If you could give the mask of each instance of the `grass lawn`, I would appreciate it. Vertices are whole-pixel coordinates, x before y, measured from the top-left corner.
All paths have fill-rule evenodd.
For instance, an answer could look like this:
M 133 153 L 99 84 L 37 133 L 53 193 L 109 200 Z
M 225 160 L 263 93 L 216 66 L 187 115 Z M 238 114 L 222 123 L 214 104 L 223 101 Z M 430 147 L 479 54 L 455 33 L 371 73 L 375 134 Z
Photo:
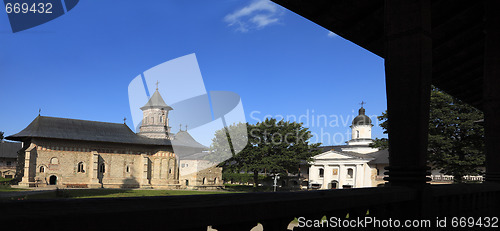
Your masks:
M 218 194 L 234 193 L 236 192 L 220 191 L 202 191 L 180 190 L 141 190 L 133 189 L 135 190 L 127 189 L 64 189 L 62 190 L 45 192 L 24 196 L 10 198 L 16 200 L 19 198 L 28 199 L 44 199 L 67 198 L 98 198 L 121 197 L 135 197 L 158 196 L 166 196 L 189 195 L 195 195 Z
M 24 191 L 29 191 L 29 189 L 15 188 L 8 187 L 2 186 L 0 186 L 0 193 L 5 192 L 9 192 Z

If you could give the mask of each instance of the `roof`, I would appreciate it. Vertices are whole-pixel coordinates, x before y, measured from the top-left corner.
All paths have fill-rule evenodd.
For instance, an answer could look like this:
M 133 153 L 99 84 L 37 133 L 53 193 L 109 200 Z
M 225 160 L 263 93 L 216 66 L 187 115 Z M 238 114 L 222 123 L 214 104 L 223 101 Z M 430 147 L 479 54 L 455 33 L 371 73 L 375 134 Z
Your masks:
M 19 133 L 6 137 L 6 139 L 16 141 L 23 141 L 30 138 L 48 138 L 72 140 L 106 142 L 132 144 L 159 145 L 171 145 L 170 141 L 165 139 L 153 139 L 141 136 L 135 133 L 125 124 L 102 122 L 52 117 L 37 116 L 28 126 Z
M 370 155 L 366 154 L 362 154 L 354 152 L 338 151 L 332 150 L 330 150 L 320 154 L 313 157 L 315 159 L 317 159 L 330 154 L 340 154 L 340 155 L 355 159 L 365 160 L 369 160 L 370 161 L 374 159 L 374 157 Z M 328 159 L 330 159 L 329 157 Z M 336 159 L 335 157 L 334 159 Z
M 445 0 L 432 0 L 431 5 L 432 29 L 431 36 L 433 40 L 432 47 L 432 84 L 449 94 L 480 109 L 482 108 L 483 98 L 483 80 L 485 36 L 485 1 Z M 319 25 L 383 58 L 385 57 L 384 30 L 384 0 L 317 0 L 313 1 L 307 0 L 271 0 Z
M 340 151 L 342 150 L 338 147 L 346 147 L 344 146 L 323 146 L 322 148 L 324 152 L 320 154 L 315 156 L 316 157 L 327 154 L 327 153 L 332 152 L 348 156 L 349 157 L 360 159 L 366 159 L 371 160 L 367 163 L 369 164 L 389 164 L 389 154 L 388 149 L 380 150 L 372 153 L 362 154 L 354 152 L 344 151 Z
M 174 138 L 172 141 L 172 145 L 176 146 L 180 146 L 189 147 L 197 149 L 207 149 L 207 147 L 203 145 L 198 142 L 186 131 L 179 131 L 174 137 Z
M 352 122 L 352 125 L 371 125 L 371 119 L 367 116 L 365 114 L 365 109 L 362 107 L 361 107 L 358 112 L 358 116 L 355 117 Z
M 368 155 L 373 156 L 371 157 L 376 158 L 368 163 L 370 164 L 389 164 L 389 154 L 388 149 L 384 149 L 379 151 L 367 154 Z
M 166 104 L 158 91 L 158 89 L 156 89 L 156 90 L 147 103 L 142 107 L 139 109 L 144 110 L 150 108 L 161 108 L 167 110 L 172 110 L 174 109 Z
M 17 142 L 7 142 L 3 141 L 5 142 L 0 142 L 0 158 L 17 158 L 17 150 L 18 152 L 21 148 L 22 150 L 22 144 Z

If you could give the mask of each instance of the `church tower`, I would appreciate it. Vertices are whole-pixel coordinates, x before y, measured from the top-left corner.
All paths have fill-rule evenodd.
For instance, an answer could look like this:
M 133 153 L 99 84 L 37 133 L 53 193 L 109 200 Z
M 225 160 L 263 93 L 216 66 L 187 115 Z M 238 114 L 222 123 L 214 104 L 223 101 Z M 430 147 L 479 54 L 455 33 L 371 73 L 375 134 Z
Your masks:
M 138 134 L 149 138 L 162 139 L 171 139 L 169 121 L 168 116 L 168 112 L 174 109 L 166 104 L 158 91 L 158 87 L 156 90 L 149 100 L 144 106 L 140 108 L 143 112 L 143 118 L 141 126 Z
M 359 140 L 366 139 L 371 140 L 371 128 L 374 126 L 370 123 L 372 122 L 370 118 L 369 117 L 365 115 L 365 108 L 361 107 L 358 112 L 358 116 L 357 116 L 353 119 L 352 124 L 350 127 L 352 130 L 352 139 L 355 140 Z
M 358 116 L 354 118 L 350 127 L 352 131 L 352 139 L 346 142 L 347 146 L 342 147 L 342 151 L 347 151 L 354 152 L 362 154 L 365 154 L 377 151 L 379 150 L 377 148 L 373 148 L 369 146 L 373 141 L 371 138 L 371 130 L 373 126 L 370 118 L 365 114 L 365 110 L 363 107 L 364 101 L 360 104 L 362 105 L 358 112 Z

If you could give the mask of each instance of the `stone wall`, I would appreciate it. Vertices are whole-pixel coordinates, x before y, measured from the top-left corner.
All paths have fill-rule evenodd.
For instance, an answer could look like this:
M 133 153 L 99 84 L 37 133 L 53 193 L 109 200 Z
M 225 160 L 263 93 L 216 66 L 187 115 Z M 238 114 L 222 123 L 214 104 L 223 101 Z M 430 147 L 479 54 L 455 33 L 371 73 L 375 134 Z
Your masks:
M 61 141 L 44 139 L 34 139 L 25 153 L 25 173 L 21 182 L 25 185 L 35 185 L 42 186 L 54 184 L 64 187 L 94 187 L 117 188 L 143 187 L 154 188 L 179 188 L 178 169 L 175 154 L 165 147 L 157 146 L 138 145 L 110 144 L 94 142 Z

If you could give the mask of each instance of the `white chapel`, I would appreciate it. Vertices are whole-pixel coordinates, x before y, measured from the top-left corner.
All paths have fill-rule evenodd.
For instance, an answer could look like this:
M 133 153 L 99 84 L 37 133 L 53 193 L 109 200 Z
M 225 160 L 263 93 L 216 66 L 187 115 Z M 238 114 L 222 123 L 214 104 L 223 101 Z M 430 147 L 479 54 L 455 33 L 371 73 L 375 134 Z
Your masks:
M 383 178 L 384 167 L 389 163 L 387 150 L 380 150 L 369 146 L 373 141 L 371 137 L 372 121 L 365 113 L 365 109 L 361 107 L 357 116 L 354 118 L 350 127 L 352 131 L 352 139 L 346 142 L 346 145 L 331 146 L 323 147 L 324 152 L 313 157 L 313 161 L 310 164 L 308 177 L 309 184 L 309 188 L 316 189 L 333 189 L 348 188 L 375 187 L 380 184 L 384 183 Z

